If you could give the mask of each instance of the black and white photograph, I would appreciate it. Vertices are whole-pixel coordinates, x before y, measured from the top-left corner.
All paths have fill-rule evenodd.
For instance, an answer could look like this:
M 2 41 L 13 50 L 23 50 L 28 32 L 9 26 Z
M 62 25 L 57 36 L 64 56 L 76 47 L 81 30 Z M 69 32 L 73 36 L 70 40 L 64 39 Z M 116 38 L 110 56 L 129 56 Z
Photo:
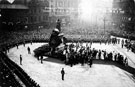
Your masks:
M 135 0 L 0 0 L 0 87 L 135 87 Z

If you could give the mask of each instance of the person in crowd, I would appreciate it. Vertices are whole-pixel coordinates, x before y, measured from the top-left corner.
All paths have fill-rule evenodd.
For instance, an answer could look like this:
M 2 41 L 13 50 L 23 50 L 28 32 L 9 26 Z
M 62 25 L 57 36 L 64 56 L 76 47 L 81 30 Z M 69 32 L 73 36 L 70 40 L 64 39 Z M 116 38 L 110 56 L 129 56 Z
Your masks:
M 123 49 L 124 44 L 124 40 L 122 39 L 121 44 Z
M 89 59 L 89 63 L 90 69 L 93 63 L 92 57 L 90 58 Z
M 20 55 L 20 65 L 22 65 L 22 55 Z
M 125 67 L 126 66 L 128 66 L 128 60 L 127 56 L 124 60 Z
M 118 44 L 120 44 L 120 39 L 118 39 Z
M 128 50 L 128 52 L 131 48 L 131 43 L 129 43 Z
M 38 56 L 37 58 L 38 62 L 40 60 L 40 56 Z
M 64 78 L 65 72 L 63 67 L 61 71 L 62 79 L 64 82 Z
M 92 54 L 94 55 L 92 55 L 95 60 L 96 58 L 96 54 L 97 56 L 98 51 L 93 48 L 93 53 Z
M 33 41 L 32 43 L 32 39 L 30 43 L 31 43 L 32 46 Z
M 23 45 L 25 48 L 25 41 L 23 41 Z
M 82 67 L 84 65 L 84 48 L 81 54 L 81 61 Z
M 69 63 L 70 61 L 70 65 L 72 68 L 74 61 L 73 49 L 72 50 L 70 56 Z
M 16 44 L 17 50 L 18 48 L 18 44 Z
M 66 49 L 65 54 L 65 58 L 66 56 L 65 63 L 67 65 L 69 61 L 69 53 Z
M 98 54 L 98 58 L 101 59 L 101 50 L 99 50 Z
M 28 47 L 27 50 L 28 50 L 28 54 L 31 54 L 30 47 Z
M 118 55 L 118 62 L 119 64 L 123 64 L 123 54 L 122 56 L 119 52 Z
M 117 53 L 115 53 L 114 56 L 114 60 L 116 63 L 117 59 Z
M 101 46 L 102 42 L 100 39 L 100 44 Z
M 60 32 L 61 30 L 61 22 L 59 18 L 57 21 L 56 29 L 57 28 Z
M 41 64 L 43 64 L 43 56 L 41 54 Z
M 103 55 L 104 59 L 105 61 L 106 59 L 106 54 L 107 54 L 105 50 Z
M 112 61 L 113 56 L 111 51 L 108 55 L 108 60 Z

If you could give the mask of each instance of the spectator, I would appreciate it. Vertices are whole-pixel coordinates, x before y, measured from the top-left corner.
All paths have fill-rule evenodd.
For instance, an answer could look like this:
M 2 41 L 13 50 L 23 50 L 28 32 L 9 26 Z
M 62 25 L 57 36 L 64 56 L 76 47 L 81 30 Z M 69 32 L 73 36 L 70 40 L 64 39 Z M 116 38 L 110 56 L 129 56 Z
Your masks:
M 32 39 L 30 43 L 31 43 L 32 46 L 33 41 L 32 43 Z
M 63 67 L 61 71 L 62 79 L 63 81 L 64 79 L 65 72 Z
M 93 63 L 93 62 L 92 58 L 89 58 L 89 61 L 90 69 L 91 67 Z
M 18 44 L 16 44 L 17 48 L 18 50 Z
M 124 61 L 125 66 L 128 66 L 128 58 L 126 57 Z
M 24 40 L 23 45 L 25 48 L 25 42 Z
M 31 54 L 30 47 L 28 47 L 27 50 L 28 50 L 28 54 Z
M 43 56 L 41 54 L 41 64 L 43 64 Z
M 22 65 L 22 55 L 20 55 L 20 65 Z
M 123 49 L 124 44 L 124 40 L 122 39 L 121 44 Z
M 98 54 L 98 58 L 101 59 L 101 50 L 99 50 Z

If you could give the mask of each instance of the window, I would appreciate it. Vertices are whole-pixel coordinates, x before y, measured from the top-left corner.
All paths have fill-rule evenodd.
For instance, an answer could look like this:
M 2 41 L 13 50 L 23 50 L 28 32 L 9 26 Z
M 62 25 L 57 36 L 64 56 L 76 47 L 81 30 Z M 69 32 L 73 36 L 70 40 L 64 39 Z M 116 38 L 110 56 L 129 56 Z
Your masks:
M 35 15 L 34 20 L 34 22 L 37 22 L 37 17 Z
M 45 16 L 43 16 L 43 20 L 45 20 Z
M 38 10 L 34 9 L 34 13 L 36 13 L 36 11 Z
M 38 8 L 39 12 L 40 14 L 41 12 L 40 8 L 39 10 Z
M 30 17 L 31 23 L 33 22 L 33 17 Z
M 132 18 L 130 17 L 129 16 L 128 21 L 131 21 Z

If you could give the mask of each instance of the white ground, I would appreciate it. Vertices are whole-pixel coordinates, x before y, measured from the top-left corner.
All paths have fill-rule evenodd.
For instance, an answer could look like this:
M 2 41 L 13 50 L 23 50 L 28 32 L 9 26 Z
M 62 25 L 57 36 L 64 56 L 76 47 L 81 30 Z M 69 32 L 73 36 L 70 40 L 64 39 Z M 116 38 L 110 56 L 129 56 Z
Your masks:
M 93 65 L 90 69 L 88 65 L 80 66 L 82 65 L 76 65 L 72 67 L 64 65 L 61 61 L 55 59 L 49 58 L 46 57 L 45 60 L 42 65 L 34 56 L 34 55 L 33 51 L 32 54 L 28 54 L 27 49 L 28 45 L 31 49 L 31 51 L 32 51 L 40 46 L 44 44 L 45 43 L 33 43 L 32 45 L 28 44 L 25 47 L 21 45 L 18 50 L 15 46 L 15 48 L 10 49 L 10 52 L 8 54 L 8 56 L 28 73 L 31 77 L 32 78 L 42 87 L 135 87 L 135 79 L 132 79 L 132 74 L 128 73 L 128 72 L 121 69 L 113 65 L 94 64 Z M 92 47 L 94 47 L 97 49 L 105 49 L 108 51 L 117 51 L 124 55 L 129 57 L 129 65 L 134 68 L 135 68 L 135 54 L 131 52 L 127 52 L 126 48 L 122 49 L 121 50 L 120 45 L 115 46 L 111 45 L 107 45 L 101 44 L 103 45 L 97 44 L 93 44 Z M 66 72 L 64 81 L 61 80 L 61 72 L 60 74 L 61 68 L 65 68 L 65 72 Z M 23 65 L 20 65 L 19 62 L 19 55 L 21 54 L 23 58 Z

